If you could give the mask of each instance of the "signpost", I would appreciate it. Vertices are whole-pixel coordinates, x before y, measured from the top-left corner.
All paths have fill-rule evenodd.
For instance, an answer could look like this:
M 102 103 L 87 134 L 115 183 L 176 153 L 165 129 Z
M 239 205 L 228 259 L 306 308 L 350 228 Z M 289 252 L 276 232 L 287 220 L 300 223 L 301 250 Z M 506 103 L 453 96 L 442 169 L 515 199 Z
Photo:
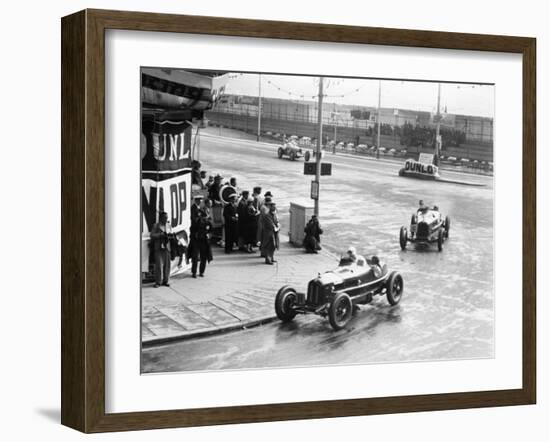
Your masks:
M 314 162 L 304 162 L 304 175 L 317 175 L 317 167 L 318 163 Z M 332 175 L 332 163 L 320 163 L 321 168 L 320 169 L 320 176 L 328 176 Z

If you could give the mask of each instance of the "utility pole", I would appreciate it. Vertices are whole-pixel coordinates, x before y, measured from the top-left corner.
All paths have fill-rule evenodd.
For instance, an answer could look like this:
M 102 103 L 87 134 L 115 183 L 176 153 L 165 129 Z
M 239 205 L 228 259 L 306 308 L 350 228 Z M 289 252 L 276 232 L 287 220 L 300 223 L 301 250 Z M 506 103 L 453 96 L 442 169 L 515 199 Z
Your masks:
M 440 160 L 439 162 L 440 154 L 440 123 L 441 119 L 440 108 L 441 84 L 442 83 L 438 83 L 438 92 L 437 103 L 436 126 L 436 130 L 435 151 L 435 155 L 434 162 L 436 166 L 439 166 Z
M 319 83 L 318 106 L 318 132 L 316 150 L 316 169 L 315 180 L 317 184 L 318 190 L 320 187 L 321 158 L 322 128 L 323 124 L 322 119 L 323 114 L 322 110 L 323 104 L 323 77 L 319 77 Z M 314 201 L 314 214 L 319 217 L 319 197 L 320 191 L 317 192 L 317 197 Z
M 261 129 L 261 119 L 262 105 L 261 84 L 261 72 L 259 75 L 258 96 L 258 109 L 257 130 L 257 141 L 260 141 Z
M 381 80 L 379 80 L 378 102 L 377 126 L 377 159 L 379 159 L 380 155 L 380 122 L 381 102 Z

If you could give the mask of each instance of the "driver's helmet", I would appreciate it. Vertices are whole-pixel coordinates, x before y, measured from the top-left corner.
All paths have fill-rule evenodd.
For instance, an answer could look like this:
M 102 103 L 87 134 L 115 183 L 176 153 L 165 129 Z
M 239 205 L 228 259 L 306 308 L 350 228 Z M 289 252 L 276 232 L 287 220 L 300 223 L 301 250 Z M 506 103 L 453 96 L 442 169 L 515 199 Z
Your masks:
M 374 265 L 380 265 L 380 261 L 378 257 L 379 256 L 373 255 L 371 258 L 371 263 Z

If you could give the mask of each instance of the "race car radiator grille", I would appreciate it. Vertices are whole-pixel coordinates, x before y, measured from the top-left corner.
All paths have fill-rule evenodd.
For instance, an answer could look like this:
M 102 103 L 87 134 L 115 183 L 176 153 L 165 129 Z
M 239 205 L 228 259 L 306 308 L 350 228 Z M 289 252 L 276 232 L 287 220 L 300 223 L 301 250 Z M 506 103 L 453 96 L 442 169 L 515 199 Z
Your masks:
M 427 238 L 429 234 L 429 227 L 427 223 L 423 222 L 419 222 L 417 226 L 417 230 L 416 234 L 417 238 Z
M 307 298 L 307 303 L 313 305 L 320 305 L 323 300 L 322 286 L 318 282 L 314 281 L 310 281 L 308 285 Z

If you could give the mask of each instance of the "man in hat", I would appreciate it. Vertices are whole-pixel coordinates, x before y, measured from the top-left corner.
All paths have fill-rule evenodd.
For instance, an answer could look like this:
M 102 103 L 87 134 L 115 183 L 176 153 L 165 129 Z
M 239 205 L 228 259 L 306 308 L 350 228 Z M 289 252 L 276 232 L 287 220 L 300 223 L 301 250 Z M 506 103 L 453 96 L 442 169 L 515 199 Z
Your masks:
M 194 224 L 190 230 L 190 241 L 188 251 L 188 255 L 192 262 L 192 266 L 191 270 L 193 279 L 197 277 L 197 266 L 200 260 L 199 272 L 199 276 L 203 277 L 206 269 L 207 262 L 213 261 L 212 254 L 208 236 L 211 229 L 211 224 L 205 210 L 199 209 L 197 213 L 197 217 Z
M 172 229 L 168 219 L 167 213 L 163 211 L 159 215 L 159 222 L 154 225 L 151 231 L 150 236 L 152 241 L 155 263 L 155 288 L 159 287 L 161 284 L 168 287 L 169 283 L 171 262 L 171 248 L 169 235 L 172 235 Z
M 275 202 L 266 199 L 266 205 L 269 211 L 261 216 L 262 231 L 261 248 L 260 247 L 261 256 L 265 257 L 265 263 L 272 266 L 275 261 L 274 256 L 275 250 L 279 249 L 279 237 L 278 233 L 280 228 Z
M 237 205 L 236 203 L 238 195 L 234 193 L 228 196 L 229 202 L 223 209 L 225 241 L 225 253 L 231 253 L 233 249 L 233 245 L 237 243 L 238 239 L 238 220 Z
M 210 185 L 209 190 L 208 196 L 211 201 L 220 203 L 220 195 L 219 195 L 222 183 L 222 176 L 218 174 L 214 177 L 214 182 Z
M 248 213 L 248 206 L 249 190 L 242 190 L 241 197 L 237 204 L 238 222 L 238 246 L 240 251 L 247 251 L 247 247 L 245 245 L 245 238 L 247 235 L 247 230 L 249 226 Z
M 198 217 L 198 213 L 201 208 L 201 202 L 203 198 L 202 194 L 195 194 L 191 208 L 190 212 L 191 220 L 191 228 L 193 227 Z

